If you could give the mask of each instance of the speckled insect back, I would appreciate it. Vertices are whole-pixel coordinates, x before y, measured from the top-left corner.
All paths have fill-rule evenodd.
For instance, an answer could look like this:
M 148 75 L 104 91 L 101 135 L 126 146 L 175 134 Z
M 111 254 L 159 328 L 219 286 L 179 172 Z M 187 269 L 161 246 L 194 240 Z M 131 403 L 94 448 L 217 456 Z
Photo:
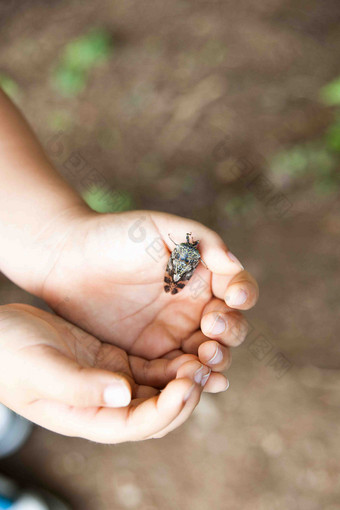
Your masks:
M 207 267 L 203 260 L 197 247 L 199 243 L 199 240 L 190 242 L 190 235 L 192 234 L 186 233 L 186 242 L 179 244 L 172 240 L 169 233 L 170 240 L 177 246 L 172 251 L 168 262 L 164 279 L 165 284 L 164 289 L 166 293 L 176 294 L 186 286 L 184 282 L 190 280 L 197 266 L 201 262 Z

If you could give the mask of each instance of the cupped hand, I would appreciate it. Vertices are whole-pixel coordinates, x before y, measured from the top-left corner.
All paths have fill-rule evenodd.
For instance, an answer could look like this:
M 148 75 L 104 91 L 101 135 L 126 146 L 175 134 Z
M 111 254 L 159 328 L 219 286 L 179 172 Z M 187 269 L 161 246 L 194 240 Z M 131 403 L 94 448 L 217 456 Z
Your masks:
M 218 234 L 198 222 L 164 213 L 148 211 L 136 211 L 114 214 L 100 214 L 82 211 L 65 220 L 65 215 L 48 227 L 36 242 L 40 246 L 48 246 L 48 257 L 42 256 L 41 270 L 37 279 L 37 292 L 60 315 L 103 341 L 124 349 L 129 354 L 151 360 L 174 359 L 185 354 L 197 355 L 200 361 L 212 369 L 205 391 L 215 392 L 225 390 L 229 382 L 220 372 L 230 365 L 230 347 L 239 345 L 245 338 L 248 325 L 239 310 L 247 310 L 254 305 L 258 297 L 258 287 L 254 279 L 228 249 Z M 168 235 L 177 243 L 185 242 L 186 233 L 191 233 L 193 238 L 200 241 L 199 250 L 207 268 L 200 264 L 184 289 L 175 295 L 164 293 L 164 276 L 168 258 L 174 246 Z M 50 236 L 58 240 L 51 249 Z
M 38 424 L 61 434 L 82 437 L 99 442 L 114 443 L 160 437 L 182 424 L 190 415 L 197 404 L 208 372 L 207 367 L 203 367 L 194 355 L 182 355 L 173 360 L 159 359 L 150 361 L 134 355 L 129 355 L 123 350 L 110 344 L 104 343 L 61 318 L 38 309 L 25 305 L 10 305 L 0 307 L 0 401 L 18 413 Z M 198 373 L 202 375 L 201 384 L 196 383 Z M 158 387 L 165 387 L 160 394 Z

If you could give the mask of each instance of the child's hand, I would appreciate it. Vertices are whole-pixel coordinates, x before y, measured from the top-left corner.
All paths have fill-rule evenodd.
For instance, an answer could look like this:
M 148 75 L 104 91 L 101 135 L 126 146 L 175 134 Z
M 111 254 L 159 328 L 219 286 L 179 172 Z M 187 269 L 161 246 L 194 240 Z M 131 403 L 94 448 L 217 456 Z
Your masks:
M 220 391 L 226 388 L 228 380 L 219 372 L 230 364 L 229 346 L 239 345 L 246 336 L 246 323 L 237 309 L 246 310 L 254 305 L 258 296 L 257 283 L 235 260 L 217 234 L 197 222 L 163 213 L 140 211 L 118 214 L 99 215 L 89 210 L 80 198 L 54 170 L 22 117 L 4 94 L 0 92 L 0 236 L 2 243 L 0 254 L 0 269 L 11 279 L 23 288 L 45 299 L 58 313 L 97 337 L 118 347 L 129 353 L 151 360 L 160 358 L 173 359 L 185 353 L 197 354 L 201 361 L 214 370 L 204 388 L 208 391 Z M 210 271 L 200 265 L 186 287 L 175 296 L 163 293 L 163 281 L 166 264 L 173 246 L 168 236 L 169 232 L 176 242 L 183 242 L 188 232 L 200 241 L 200 252 Z M 197 288 L 203 280 L 203 291 Z
M 0 308 L 1 317 L 0 400 L 23 415 L 47 427 L 65 434 L 78 435 L 99 441 L 114 442 L 164 435 L 184 421 L 198 402 L 201 388 L 214 393 L 226 389 L 228 381 L 220 372 L 230 365 L 229 346 L 239 345 L 245 337 L 248 326 L 238 310 L 246 310 L 253 306 L 258 298 L 258 285 L 232 255 L 216 233 L 194 221 L 166 214 L 145 211 L 100 215 L 89 210 L 80 198 L 54 170 L 21 115 L 0 90 L 0 236 L 2 243 L 0 254 L 0 270 L 23 288 L 45 299 L 55 311 L 97 338 L 91 336 L 58 318 L 31 308 L 18 305 Z M 200 243 L 200 252 L 209 270 L 200 265 L 186 287 L 175 295 L 164 294 L 164 273 L 172 246 L 168 233 L 178 243 L 185 241 L 186 234 L 191 233 Z M 117 382 L 117 377 L 122 383 L 121 400 L 125 389 L 126 401 L 115 400 L 115 405 L 127 405 L 131 386 L 133 401 L 129 406 L 116 409 L 103 408 L 106 386 Z M 185 403 L 193 378 L 198 383 Z M 156 398 L 157 388 L 166 388 Z M 111 395 L 118 399 L 117 386 Z M 140 399 L 149 399 L 136 406 Z
M 149 361 L 137 356 L 128 356 L 124 350 L 102 342 L 60 318 L 26 305 L 10 305 L 0 307 L 0 401 L 20 414 L 45 427 L 62 434 L 82 437 L 99 442 L 114 443 L 160 437 L 177 427 L 187 419 L 199 401 L 202 386 L 193 382 L 200 365 L 194 355 L 184 355 L 173 360 L 159 359 Z M 209 371 L 204 366 L 198 373 L 203 375 Z M 166 387 L 160 395 L 157 387 Z
M 36 282 L 37 293 L 59 314 L 105 341 L 120 347 L 127 352 L 150 360 L 160 358 L 173 359 L 186 353 L 198 355 L 200 360 L 214 371 L 209 378 L 205 391 L 216 392 L 224 390 L 228 384 L 226 378 L 218 373 L 230 365 L 230 346 L 239 345 L 246 337 L 247 325 L 238 309 L 245 310 L 253 306 L 258 298 L 258 288 L 255 281 L 230 254 L 220 237 L 208 228 L 194 221 L 162 213 L 143 211 L 103 215 L 83 211 L 76 216 L 73 210 L 72 219 L 55 221 L 36 242 L 36 252 L 41 270 Z M 184 242 L 187 232 L 192 232 L 193 238 L 200 240 L 200 253 L 209 270 L 200 264 L 185 288 L 175 295 L 165 294 L 163 278 L 170 251 L 173 247 L 168 232 L 177 243 Z M 51 238 L 57 239 L 56 245 L 43 250 L 45 243 L 51 244 Z

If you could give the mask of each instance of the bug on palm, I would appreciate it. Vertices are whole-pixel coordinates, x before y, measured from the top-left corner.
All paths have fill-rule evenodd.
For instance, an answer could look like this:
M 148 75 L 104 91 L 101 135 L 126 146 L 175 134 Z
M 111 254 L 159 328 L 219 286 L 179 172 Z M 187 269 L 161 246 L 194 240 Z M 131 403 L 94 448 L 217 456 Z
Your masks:
M 190 241 L 190 235 L 192 234 L 186 233 L 186 242 L 178 244 L 170 238 L 170 233 L 169 236 L 170 240 L 175 244 L 175 247 L 171 254 L 167 264 L 166 273 L 164 280 L 165 284 L 163 289 L 167 293 L 176 294 L 185 287 L 185 282 L 191 278 L 197 266 L 201 262 L 207 267 L 205 263 L 202 259 L 199 251 L 197 247 L 199 243 L 199 240 L 194 241 Z

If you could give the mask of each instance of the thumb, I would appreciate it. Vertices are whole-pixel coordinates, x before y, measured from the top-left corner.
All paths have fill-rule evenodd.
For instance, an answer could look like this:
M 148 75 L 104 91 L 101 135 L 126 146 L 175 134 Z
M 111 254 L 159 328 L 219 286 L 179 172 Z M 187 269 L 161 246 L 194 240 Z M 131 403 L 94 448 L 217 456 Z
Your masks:
M 39 364 L 39 356 L 35 352 L 33 369 L 30 375 L 29 380 L 35 391 L 42 398 L 60 401 L 68 405 L 79 407 L 96 407 L 100 406 L 111 407 L 125 407 L 129 405 L 131 400 L 131 386 L 126 376 L 120 373 L 114 373 L 106 370 L 89 367 L 83 367 L 73 360 L 68 358 L 52 347 L 45 345 L 43 353 L 39 355 L 44 357 Z

